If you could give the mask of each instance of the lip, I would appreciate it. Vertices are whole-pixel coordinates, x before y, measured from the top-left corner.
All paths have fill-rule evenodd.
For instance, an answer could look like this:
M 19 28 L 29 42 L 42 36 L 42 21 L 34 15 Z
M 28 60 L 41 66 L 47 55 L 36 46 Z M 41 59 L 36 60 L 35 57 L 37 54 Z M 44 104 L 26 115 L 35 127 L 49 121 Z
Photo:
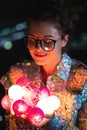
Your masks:
M 46 54 L 39 54 L 35 53 L 35 56 L 38 57 L 44 57 L 48 55 Z

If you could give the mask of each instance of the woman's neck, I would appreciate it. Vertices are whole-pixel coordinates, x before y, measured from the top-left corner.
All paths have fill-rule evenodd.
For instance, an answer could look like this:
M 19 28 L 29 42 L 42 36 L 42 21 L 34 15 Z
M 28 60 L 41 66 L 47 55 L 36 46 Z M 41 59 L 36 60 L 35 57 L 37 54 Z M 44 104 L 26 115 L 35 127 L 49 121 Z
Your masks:
M 42 79 L 44 83 L 46 83 L 47 77 L 50 75 L 54 74 L 56 70 L 56 68 L 59 63 L 58 59 L 57 61 L 53 62 L 50 64 L 49 64 L 42 66 L 41 71 L 42 75 Z
M 49 64 L 44 65 L 42 68 L 46 74 L 48 76 L 53 74 L 56 70 L 56 68 L 59 63 L 61 59 L 60 57 L 59 61 L 57 58 L 55 61 L 53 61 Z
M 50 66 L 45 67 L 47 66 L 43 67 L 42 66 L 42 70 L 44 74 L 48 77 L 48 76 L 53 74 L 55 72 L 56 68 L 56 66 L 54 67 L 53 68 L 51 64 Z

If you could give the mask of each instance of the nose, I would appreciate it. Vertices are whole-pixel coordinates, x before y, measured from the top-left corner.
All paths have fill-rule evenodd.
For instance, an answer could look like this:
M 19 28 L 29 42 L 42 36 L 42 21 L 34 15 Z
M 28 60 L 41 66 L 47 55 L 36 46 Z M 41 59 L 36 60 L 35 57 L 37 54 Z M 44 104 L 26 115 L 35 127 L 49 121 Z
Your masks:
M 41 49 L 42 48 L 41 45 L 41 40 L 37 40 L 36 42 L 36 46 L 34 46 L 38 49 Z

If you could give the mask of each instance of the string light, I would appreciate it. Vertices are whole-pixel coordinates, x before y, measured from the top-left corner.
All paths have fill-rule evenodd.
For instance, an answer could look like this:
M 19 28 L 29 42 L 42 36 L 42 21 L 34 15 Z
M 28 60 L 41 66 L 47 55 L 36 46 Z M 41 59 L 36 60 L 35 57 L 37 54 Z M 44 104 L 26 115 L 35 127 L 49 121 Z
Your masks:
M 14 100 L 21 99 L 24 95 L 24 89 L 19 85 L 13 85 L 9 88 L 8 93 L 9 97 Z
M 20 77 L 16 82 L 16 84 L 11 86 L 10 87 L 8 90 L 8 95 L 5 95 L 2 99 L 2 100 L 1 104 L 4 109 L 11 111 L 11 112 L 13 115 L 18 117 L 19 118 L 28 119 L 29 122 L 34 125 L 38 125 L 43 119 L 45 116 L 45 114 L 50 114 L 54 112 L 56 110 L 57 110 L 60 105 L 60 101 L 59 101 L 58 97 L 50 95 L 50 91 L 44 86 L 43 86 L 39 89 L 35 88 L 37 87 L 31 84 L 29 79 L 26 77 Z
M 38 125 L 43 119 L 44 118 L 44 114 L 42 110 L 40 108 L 36 107 L 32 108 L 32 109 L 28 114 L 28 119 L 30 123 L 34 125 Z
M 24 100 L 20 99 L 18 100 L 17 100 L 13 103 L 12 108 L 13 111 L 16 116 L 22 116 L 24 114 L 28 113 L 28 108 L 29 106 L 28 105 Z
M 10 99 L 8 95 L 5 95 L 1 100 L 1 105 L 4 109 L 9 110 L 10 110 Z

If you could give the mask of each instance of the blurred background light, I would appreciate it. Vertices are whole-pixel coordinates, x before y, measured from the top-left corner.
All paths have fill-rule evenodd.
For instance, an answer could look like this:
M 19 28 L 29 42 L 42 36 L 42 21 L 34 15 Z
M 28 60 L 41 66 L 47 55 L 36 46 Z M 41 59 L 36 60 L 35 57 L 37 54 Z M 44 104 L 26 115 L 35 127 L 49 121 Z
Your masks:
M 5 49 L 8 50 L 12 49 L 13 45 L 13 41 L 19 40 L 25 37 L 25 36 L 26 22 L 20 22 L 22 23 L 17 23 L 15 26 L 3 28 L 0 32 L 0 47 Z
M 3 46 L 5 48 L 3 49 L 10 50 L 12 48 L 13 44 L 11 41 L 6 41 Z

